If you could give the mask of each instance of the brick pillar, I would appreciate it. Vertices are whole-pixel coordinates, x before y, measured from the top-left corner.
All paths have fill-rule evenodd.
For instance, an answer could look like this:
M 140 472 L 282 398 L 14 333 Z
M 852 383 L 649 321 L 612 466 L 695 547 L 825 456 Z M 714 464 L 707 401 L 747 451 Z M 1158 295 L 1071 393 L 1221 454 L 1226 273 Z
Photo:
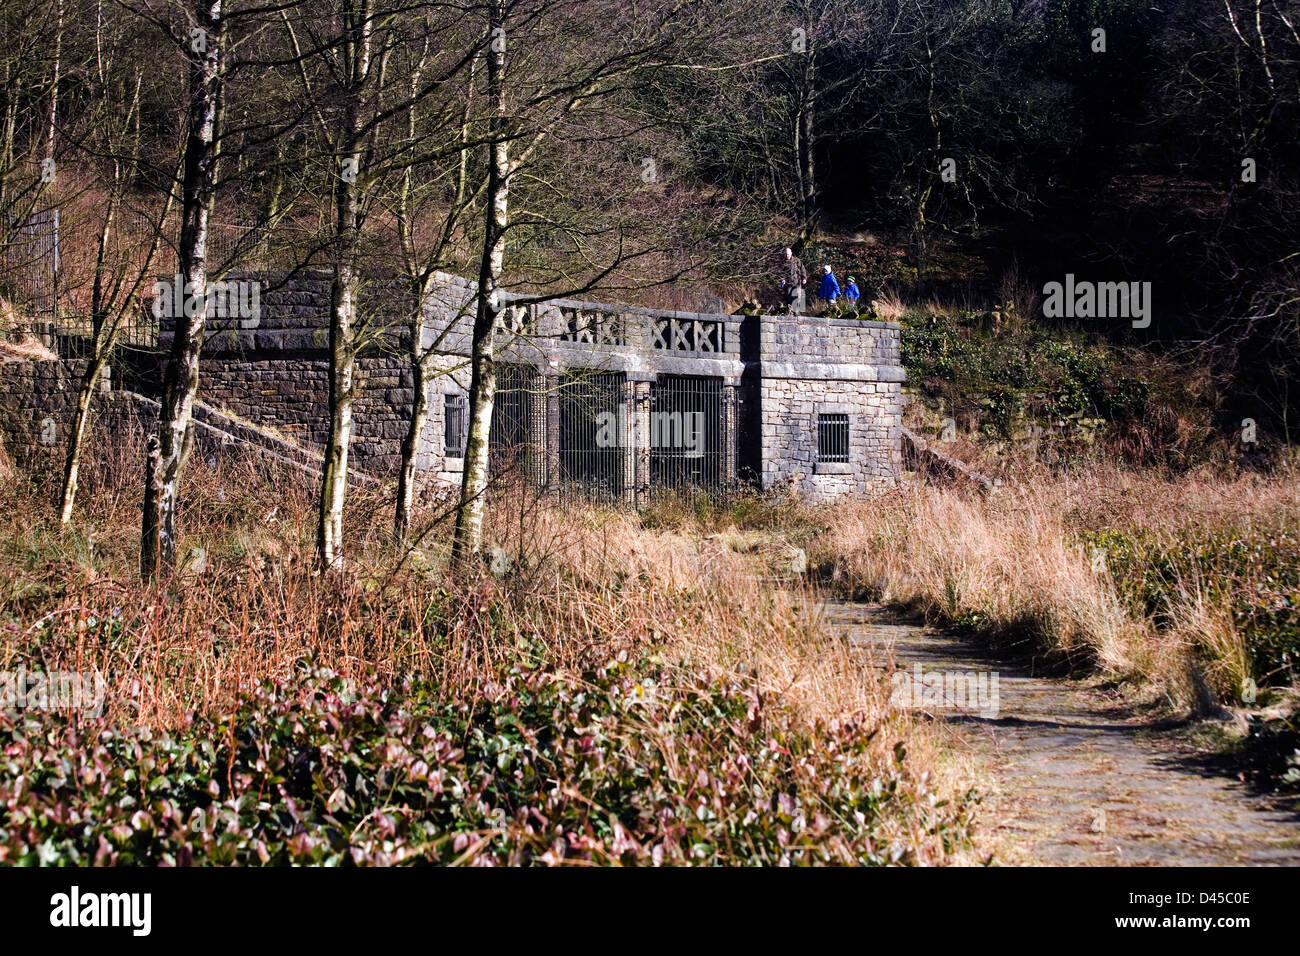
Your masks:
M 738 414 L 738 387 L 733 384 L 723 384 L 722 389 L 722 400 L 720 430 L 720 446 L 721 456 L 719 477 L 724 485 L 734 484 L 737 478 L 737 456 L 739 443 Z
M 549 466 L 548 447 L 549 397 L 551 393 L 551 377 L 539 371 L 535 371 L 528 376 L 529 405 L 527 429 L 526 473 L 529 480 L 539 487 L 546 487 L 552 473 Z
M 547 485 L 552 488 L 557 487 L 561 480 L 560 455 L 560 425 L 561 419 L 559 386 L 562 379 L 558 373 L 548 373 L 543 376 L 545 383 L 544 399 L 541 404 L 545 411 L 545 472 Z

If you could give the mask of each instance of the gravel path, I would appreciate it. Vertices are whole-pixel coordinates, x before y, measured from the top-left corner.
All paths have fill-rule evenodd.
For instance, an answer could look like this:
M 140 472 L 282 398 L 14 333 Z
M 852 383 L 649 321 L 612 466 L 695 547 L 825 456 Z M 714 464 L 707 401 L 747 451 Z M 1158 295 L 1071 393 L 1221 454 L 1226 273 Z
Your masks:
M 966 640 L 912 624 L 893 622 L 882 609 L 865 605 L 830 604 L 827 620 L 893 672 L 892 681 L 908 702 L 945 721 L 953 747 L 970 752 L 995 786 L 985 797 L 980 815 L 985 843 L 999 862 L 1056 865 L 1300 865 L 1300 813 L 1257 797 L 1221 767 L 1183 742 L 1170 726 L 1152 723 L 1091 683 L 1038 676 Z M 915 688 L 919 664 L 921 689 Z

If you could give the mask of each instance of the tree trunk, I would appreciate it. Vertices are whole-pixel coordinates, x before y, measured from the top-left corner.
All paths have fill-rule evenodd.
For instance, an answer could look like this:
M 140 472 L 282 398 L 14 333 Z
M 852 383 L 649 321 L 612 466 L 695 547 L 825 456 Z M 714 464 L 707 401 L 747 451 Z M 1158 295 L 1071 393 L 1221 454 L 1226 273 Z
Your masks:
M 493 336 L 501 309 L 500 286 L 504 265 L 510 175 L 509 146 L 506 132 L 504 12 L 503 0 L 493 0 L 491 22 L 493 41 L 487 52 L 488 93 L 492 111 L 489 173 L 484 237 L 471 351 L 471 381 L 469 399 L 469 430 L 465 453 L 461 497 L 457 513 L 452 552 L 453 565 L 461 566 L 482 548 L 485 495 L 488 481 L 489 435 L 495 395 L 495 365 Z
M 162 239 L 162 228 L 174 203 L 172 190 L 167 191 L 158 226 L 154 230 L 143 262 L 135 273 L 124 299 L 114 302 L 123 275 L 111 276 L 108 264 L 108 250 L 114 231 L 114 224 L 124 191 L 129 188 L 139 157 L 139 114 L 141 74 L 137 72 L 134 99 L 127 120 L 128 125 L 134 124 L 129 175 L 124 176 L 120 163 L 115 161 L 106 211 L 98 240 L 91 303 L 92 329 L 92 357 L 81 382 L 77 407 L 67 449 L 61 493 L 60 522 L 66 525 L 71 520 L 78 488 L 82 448 L 96 389 L 102 371 L 112 358 L 123 319 L 136 308 L 142 287 L 149 276 Z
M 76 411 L 67 450 L 60 500 L 60 523 L 66 525 L 71 520 L 78 483 L 81 451 L 95 387 L 109 351 L 102 340 L 105 332 L 106 305 L 104 284 L 105 262 L 119 194 L 120 169 L 115 165 L 112 191 L 97 243 L 96 266 L 92 291 L 92 357 L 83 376 L 80 386 Z
M 60 522 L 65 525 L 69 523 L 73 512 L 78 485 L 80 464 L 85 432 L 88 425 L 95 388 L 105 362 L 102 357 L 93 359 L 89 364 L 80 384 L 77 406 L 68 445 L 61 493 Z
M 431 270 L 453 235 L 456 222 L 467 204 L 470 149 L 468 145 L 478 59 L 474 56 L 470 64 L 459 136 L 461 144 L 453 207 L 448 211 L 441 240 L 423 265 L 423 281 L 414 280 L 420 269 L 414 249 L 410 248 L 407 267 L 415 292 L 410 325 L 410 359 L 414 391 L 412 409 L 407 432 L 402 445 L 397 498 L 394 521 L 394 543 L 401 548 L 408 543 L 416 479 L 416 460 L 420 439 L 427 424 L 429 409 L 427 390 L 431 377 L 428 363 L 430 358 L 421 345 L 425 301 L 430 293 Z M 410 209 L 411 171 L 409 167 L 404 171 L 403 189 L 399 205 L 399 225 L 404 245 L 410 247 L 412 241 L 407 230 Z M 416 130 L 414 103 L 408 116 L 408 139 L 414 142 Z M 421 70 L 416 68 L 411 91 L 414 96 Z
M 360 229 L 361 97 L 371 71 L 371 6 L 364 2 L 358 10 L 350 11 L 346 21 L 345 66 L 347 70 L 347 101 L 339 138 L 341 164 L 335 192 L 335 265 L 331 301 L 330 348 L 329 430 L 326 443 L 320 497 L 316 556 L 322 568 L 338 568 L 343 556 L 343 514 L 347 489 L 349 447 L 353 424 L 354 380 L 356 349 L 354 330 L 358 312 L 357 249 Z
M 816 76 L 813 48 L 811 44 L 804 56 L 804 69 L 802 78 L 801 107 L 796 118 L 796 146 L 800 192 L 800 219 L 799 246 L 803 245 L 812 240 L 816 232 L 818 213 L 817 203 L 818 195 L 814 147 L 815 142 Z
M 400 547 L 404 547 L 408 541 L 411 516 L 413 510 L 417 457 L 420 439 L 427 423 L 429 408 L 427 393 L 427 364 L 421 348 L 422 311 L 418 302 L 414 310 L 410 333 L 412 337 L 411 367 L 413 383 L 413 404 L 407 432 L 402 444 L 397 499 L 394 521 L 394 541 Z
M 53 57 L 51 91 L 46 140 L 45 158 L 53 158 L 55 154 L 55 141 L 57 126 L 59 91 L 61 80 L 62 51 L 64 28 L 64 7 L 63 0 L 57 0 L 55 44 Z
M 183 180 L 179 266 L 184 288 L 173 291 L 175 322 L 174 339 L 164 381 L 158 425 L 159 446 L 158 545 L 155 554 L 142 544 L 142 572 L 148 579 L 175 568 L 177 547 L 175 517 L 180 479 L 184 466 L 193 405 L 198 386 L 199 362 L 206 316 L 207 245 L 217 151 L 216 125 L 221 80 L 219 46 L 221 23 L 221 0 L 198 0 L 195 11 L 196 21 L 207 37 L 204 52 L 191 51 L 189 62 L 190 103 Z
M 330 424 L 326 445 L 320 497 L 317 543 L 317 556 L 323 568 L 337 568 L 342 560 L 343 514 L 347 487 L 348 456 L 353 415 L 355 353 L 352 338 L 356 312 L 356 279 L 353 252 L 351 248 L 341 252 L 335 271 L 331 300 L 329 391 Z M 340 183 L 336 224 L 342 224 L 349 215 L 356 220 L 356 194 L 354 186 Z M 351 247 L 352 240 L 344 237 L 344 242 Z
M 936 76 L 933 49 L 927 34 L 925 39 L 927 78 L 926 108 L 928 127 L 928 152 L 922 173 L 925 184 L 920 191 L 913 217 L 913 225 L 918 289 L 929 267 L 928 254 L 928 204 L 932 195 L 935 181 L 939 175 L 938 167 L 942 145 L 942 133 L 939 116 L 936 111 Z
M 159 510 L 160 496 L 159 475 L 160 459 L 159 442 L 157 436 L 150 436 L 147 442 L 144 486 L 142 507 L 141 576 L 142 580 L 149 581 L 155 577 L 159 561 Z
M 3 82 L 4 94 L 3 120 L 0 124 L 0 210 L 7 210 L 8 194 L 8 183 L 14 161 L 14 144 L 18 103 L 21 92 L 21 81 L 12 75 L 10 65 L 6 62 Z

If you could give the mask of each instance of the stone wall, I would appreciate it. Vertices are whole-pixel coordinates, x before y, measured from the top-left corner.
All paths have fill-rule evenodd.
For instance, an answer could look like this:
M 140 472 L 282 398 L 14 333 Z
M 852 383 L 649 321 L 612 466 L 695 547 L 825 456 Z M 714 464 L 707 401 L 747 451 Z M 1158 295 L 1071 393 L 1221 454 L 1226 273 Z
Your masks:
M 531 303 L 512 296 L 497 341 L 498 362 L 528 368 L 535 400 L 528 431 L 542 481 L 560 478 L 560 382 L 567 371 L 582 370 L 620 375 L 626 419 L 624 483 L 635 500 L 648 490 L 650 454 L 647 422 L 653 391 L 671 376 L 696 376 L 716 380 L 722 391 L 718 427 L 724 435 L 720 479 L 757 478 L 765 488 L 793 487 L 814 498 L 865 492 L 896 477 L 902 468 L 900 332 L 897 324 L 811 317 L 741 316 L 675 312 L 566 300 Z M 328 430 L 328 315 L 331 277 L 312 271 L 286 280 L 242 274 L 236 278 L 262 283 L 257 318 L 210 318 L 200 370 L 199 402 L 315 453 L 322 451 Z M 358 358 L 351 465 L 371 475 L 390 476 L 396 471 L 414 397 L 406 329 L 399 325 L 370 334 Z M 0 427 L 15 460 L 43 467 L 60 463 L 71 421 L 82 363 L 25 361 L 0 364 Z M 461 462 L 445 455 L 445 397 L 468 392 L 467 351 L 474 284 L 453 276 L 445 279 L 425 306 L 422 346 L 438 345 L 429 386 L 429 417 L 416 462 L 423 476 L 458 480 Z M 818 415 L 848 416 L 848 462 L 819 460 Z M 400 290 L 363 302 L 363 314 L 400 318 L 404 311 Z M 170 347 L 171 330 L 163 320 L 159 344 L 163 351 Z
M 82 375 L 86 367 L 86 361 L 12 359 L 0 361 L 0 441 L 9 460 L 36 481 L 61 480 Z M 320 474 L 319 456 L 199 402 L 194 408 L 195 443 L 192 458 L 195 467 L 216 468 L 219 461 L 235 458 L 275 463 L 312 474 Z M 112 379 L 101 378 L 101 388 L 95 398 L 83 453 L 91 457 L 107 444 L 116 449 L 125 441 L 141 454 L 143 437 L 156 431 L 157 401 L 133 392 L 107 389 Z
M 248 355 L 221 353 L 204 355 L 200 368 L 200 400 L 264 428 L 268 428 L 312 451 L 322 451 L 328 436 L 329 365 L 327 358 L 300 357 L 284 358 L 259 352 Z M 354 430 L 350 453 L 351 465 L 377 475 L 394 474 L 400 461 L 400 447 L 408 426 L 414 393 L 412 375 L 405 359 L 397 356 L 361 356 L 356 363 L 357 395 L 354 406 Z
M 901 331 L 895 323 L 808 317 L 772 316 L 742 317 L 673 312 L 556 299 L 542 305 L 511 305 L 498 344 L 498 360 L 531 366 L 550 383 L 565 368 L 615 372 L 625 375 L 630 395 L 665 375 L 695 375 L 720 379 L 727 397 L 723 426 L 727 434 L 725 474 L 757 478 L 765 488 L 791 486 L 813 498 L 866 492 L 897 477 L 902 467 L 901 402 Z M 458 277 L 448 277 L 428 305 L 423 344 L 438 342 L 449 353 L 466 353 L 474 284 Z M 435 468 L 452 477 L 461 463 L 443 458 L 442 410 L 445 393 L 465 389 L 465 383 L 448 376 L 437 381 L 431 409 L 438 427 L 429 431 L 428 458 Z M 819 462 L 818 415 L 848 416 L 848 462 Z M 553 421 L 542 439 L 554 472 L 559 436 Z M 642 462 L 633 455 L 634 493 L 640 495 Z M 574 328 L 586 328 L 586 335 L 574 335 Z
M 639 501 L 649 486 L 648 408 L 633 408 L 639 402 L 648 406 L 651 385 L 663 376 L 698 376 L 720 379 L 731 394 L 743 379 L 742 334 L 747 319 L 743 316 L 663 310 L 561 298 L 531 304 L 524 295 L 506 295 L 504 321 L 495 343 L 496 362 L 533 370 L 536 420 L 531 441 L 546 467 L 538 466 L 539 477 L 559 480 L 560 394 L 562 377 L 569 371 L 620 375 L 624 381 L 628 434 L 621 444 L 625 448 L 624 479 L 628 498 Z M 468 392 L 469 376 L 465 363 L 469 352 L 476 284 L 461 277 L 443 274 L 427 305 L 421 345 L 441 351 L 434 365 L 443 372 L 431 385 L 430 422 L 424 454 L 433 472 L 457 481 L 463 462 L 445 455 L 445 397 Z M 736 464 L 734 408 L 725 407 L 729 437 L 723 471 L 734 477 Z
M 200 369 L 199 400 L 276 433 L 312 452 L 322 452 L 328 437 L 329 354 L 328 333 L 331 275 L 311 270 L 289 280 L 236 272 L 229 277 L 262 282 L 261 307 L 257 320 L 209 318 Z M 376 332 L 356 361 L 356 392 L 350 466 L 381 477 L 396 474 L 413 400 L 413 382 L 408 359 L 403 353 L 407 334 L 400 328 Z M 362 302 L 363 314 L 400 313 L 400 303 L 395 296 L 383 302 Z M 172 323 L 163 318 L 159 347 L 170 348 Z
M 0 436 L 10 460 L 35 477 L 44 477 L 61 474 L 76 409 L 77 395 L 87 364 L 83 361 L 13 359 L 0 361 Z
M 763 316 L 758 334 L 757 380 L 761 440 L 762 483 L 765 488 L 793 487 L 809 497 L 820 498 L 849 493 L 864 494 L 879 484 L 895 479 L 902 468 L 901 421 L 901 389 L 905 374 L 901 366 L 901 330 L 893 323 L 830 318 Z M 818 415 L 848 415 L 849 437 L 849 462 L 819 462 Z

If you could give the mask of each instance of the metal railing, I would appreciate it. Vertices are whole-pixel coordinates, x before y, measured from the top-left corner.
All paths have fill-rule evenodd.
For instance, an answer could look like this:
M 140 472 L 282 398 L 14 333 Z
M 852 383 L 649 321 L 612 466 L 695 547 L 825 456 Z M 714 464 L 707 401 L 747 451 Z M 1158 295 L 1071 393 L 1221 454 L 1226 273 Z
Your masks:
M 818 433 L 818 461 L 826 463 L 847 463 L 849 459 L 849 419 L 847 414 L 829 413 L 818 415 L 817 425 Z
M 626 421 L 626 407 L 623 397 L 625 375 L 580 371 L 566 373 L 560 386 L 559 479 L 555 489 L 565 496 L 578 496 L 599 499 L 617 499 L 622 497 L 626 485 L 625 466 L 625 447 L 622 436 Z
M 531 437 L 534 402 L 545 397 L 532 394 L 533 371 L 525 367 L 513 365 L 499 365 L 496 370 L 496 387 L 492 418 L 489 434 L 490 470 L 494 475 L 513 471 L 540 477 L 541 462 L 536 460 L 534 449 L 539 446 Z
M 720 486 L 723 473 L 723 428 L 722 379 L 698 376 L 662 375 L 650 388 L 649 432 L 650 492 L 652 496 L 664 491 L 678 492 L 690 488 L 715 488 Z
M 0 286 L 7 298 L 28 315 L 52 320 L 57 316 L 61 268 L 59 234 L 59 209 L 50 208 L 15 217 L 11 211 L 0 212 L 5 218 L 3 234 L 0 238 Z
M 468 398 L 463 394 L 446 394 L 444 398 L 444 447 L 446 456 L 452 458 L 463 458 L 465 454 L 468 429 Z

